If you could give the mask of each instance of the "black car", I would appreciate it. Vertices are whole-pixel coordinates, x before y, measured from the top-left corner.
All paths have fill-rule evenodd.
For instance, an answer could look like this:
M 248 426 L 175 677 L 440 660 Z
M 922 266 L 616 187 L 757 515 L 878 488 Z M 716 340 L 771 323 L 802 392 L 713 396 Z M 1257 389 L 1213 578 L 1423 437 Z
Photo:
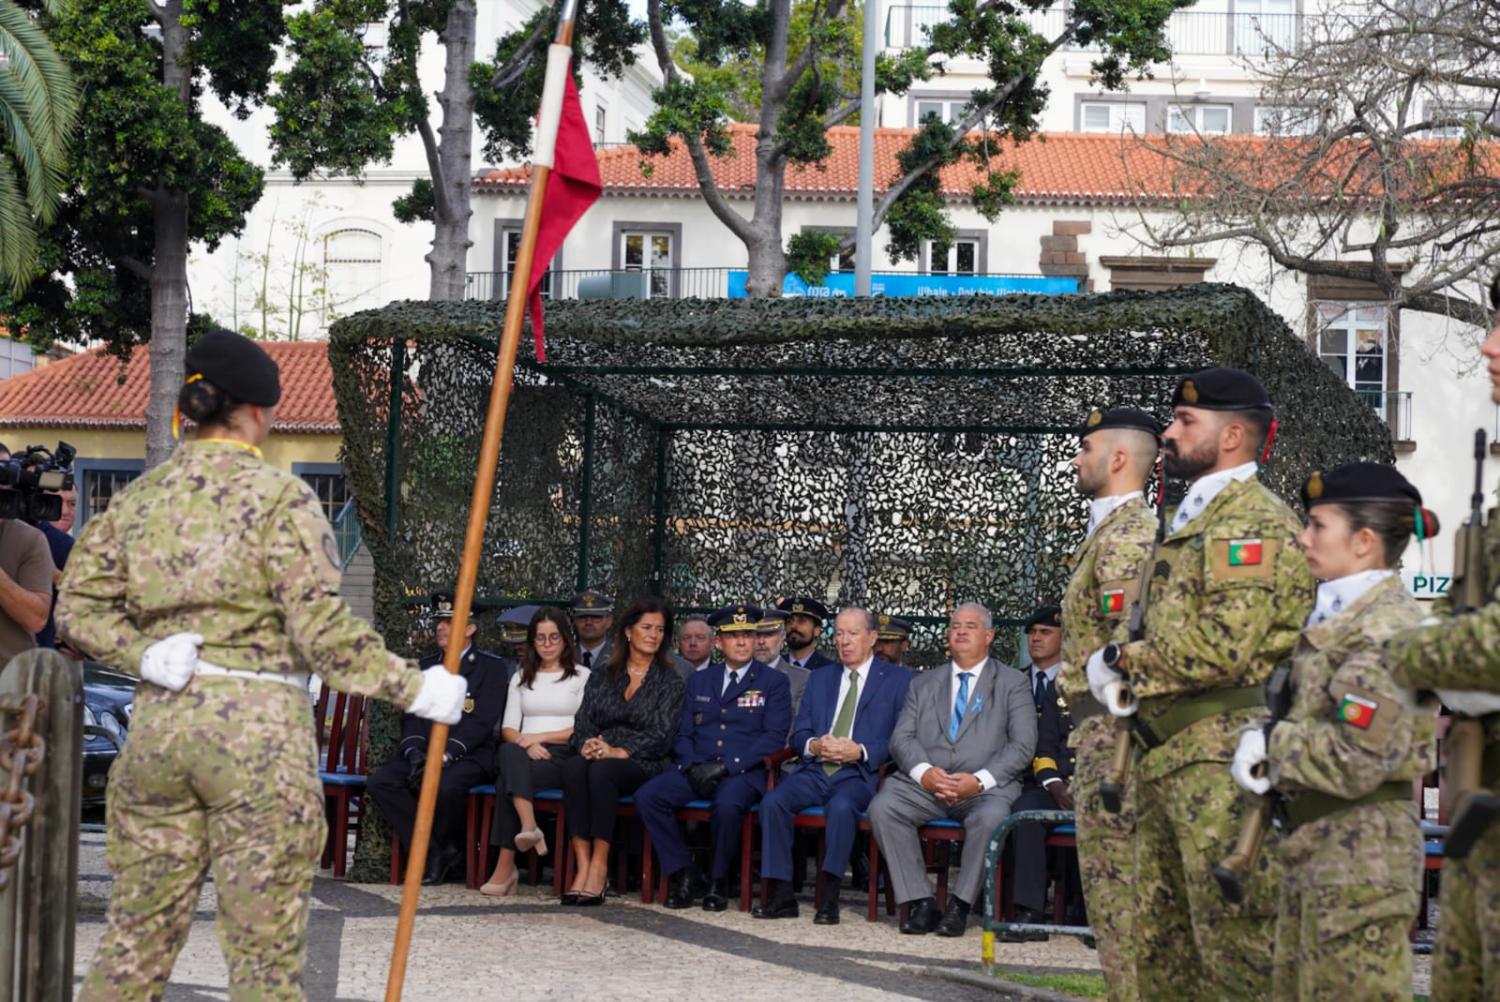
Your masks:
M 134 692 L 138 679 L 97 662 L 84 661 L 83 677 L 85 733 L 83 755 L 82 801 L 86 805 L 103 804 L 109 769 L 124 745 L 133 707 Z

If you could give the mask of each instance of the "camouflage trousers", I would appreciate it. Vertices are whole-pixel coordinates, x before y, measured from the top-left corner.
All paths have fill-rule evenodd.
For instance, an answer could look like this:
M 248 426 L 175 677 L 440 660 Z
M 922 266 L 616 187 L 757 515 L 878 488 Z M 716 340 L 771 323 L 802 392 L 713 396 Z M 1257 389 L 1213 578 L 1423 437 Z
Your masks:
M 1099 797 L 1099 786 L 1109 771 L 1114 743 L 1113 718 L 1103 714 L 1081 722 L 1070 739 L 1076 755 L 1072 787 L 1075 800 L 1076 841 L 1085 900 L 1110 998 L 1114 1002 L 1135 1002 L 1139 997 L 1135 984 L 1133 931 L 1135 851 L 1133 841 L 1135 826 L 1133 780 L 1119 814 L 1106 812 Z
M 1137 783 L 1136 894 L 1135 934 L 1138 990 L 1142 999 L 1205 1000 L 1263 999 L 1270 994 L 1275 907 L 1281 878 L 1274 838 L 1268 838 L 1247 886 L 1244 902 L 1237 906 L 1224 902 L 1211 870 L 1233 849 L 1243 818 L 1253 806 L 1252 799 L 1234 784 L 1223 761 L 1189 763 L 1160 777 Z
M 217 930 L 229 971 L 229 999 L 239 1002 L 305 999 L 301 983 L 312 880 L 327 832 L 307 695 L 288 685 L 223 678 L 198 678 L 177 694 L 146 684 L 138 689 L 129 741 L 110 773 L 107 795 L 107 861 L 114 878 L 106 928 L 81 991 L 80 1002 L 133 1002 L 160 999 L 188 933 L 206 875 L 212 871 L 217 901 Z
M 1446 860 L 1442 871 L 1438 934 L 1432 959 L 1431 998 L 1445 1002 L 1476 1002 L 1500 998 L 1500 829 L 1491 829 L 1462 861 Z
M 1412 962 L 1408 931 L 1420 905 L 1423 844 L 1412 804 L 1394 802 L 1360 806 L 1302 826 L 1283 839 L 1279 850 L 1283 873 L 1276 930 L 1273 997 L 1278 1000 L 1409 1000 L 1412 996 Z

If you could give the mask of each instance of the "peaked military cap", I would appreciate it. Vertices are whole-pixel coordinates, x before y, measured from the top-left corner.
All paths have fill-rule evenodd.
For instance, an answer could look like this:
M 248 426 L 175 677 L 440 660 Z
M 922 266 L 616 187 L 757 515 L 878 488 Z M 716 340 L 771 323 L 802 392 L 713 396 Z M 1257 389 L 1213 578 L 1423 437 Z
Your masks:
M 885 614 L 880 614 L 877 618 L 877 639 L 884 640 L 908 640 L 913 628 L 911 623 L 903 619 Z
M 1079 432 L 1080 439 L 1098 431 L 1114 429 L 1126 429 L 1146 432 L 1157 438 L 1161 435 L 1160 425 L 1152 415 L 1135 407 L 1127 406 L 1118 406 L 1104 410 L 1096 409 L 1090 412 Z
M 757 632 L 769 634 L 777 631 L 784 627 L 788 615 L 774 608 L 762 610 L 760 622 L 757 627 Z
M 1042 626 L 1062 628 L 1061 610 L 1060 606 L 1053 604 L 1038 608 L 1024 623 L 1023 632 L 1029 634 L 1034 626 Z
M 280 401 L 281 391 L 278 366 L 258 344 L 242 335 L 220 328 L 214 328 L 199 337 L 185 355 L 185 370 L 189 377 L 201 377 L 237 400 L 257 406 L 274 406 Z
M 756 631 L 761 621 L 763 611 L 757 606 L 745 604 L 722 607 L 708 616 L 708 624 L 719 633 Z
M 454 615 L 454 598 L 451 593 L 441 592 L 436 592 L 432 594 L 430 602 L 432 610 L 432 617 L 437 620 L 451 620 Z
M 777 604 L 776 608 L 787 615 L 803 615 L 812 618 L 820 624 L 829 616 L 827 608 L 821 603 L 809 597 L 782 598 Z
M 1250 373 L 1237 369 L 1220 367 L 1205 369 L 1187 376 L 1179 382 L 1172 400 L 1172 407 L 1185 406 L 1218 411 L 1273 410 L 1272 404 L 1261 380 Z
M 532 619 L 541 609 L 536 605 L 524 605 L 507 609 L 499 615 L 498 622 L 501 628 L 503 638 L 506 642 L 515 643 L 525 642 Z
M 596 590 L 585 590 L 575 595 L 571 608 L 575 617 L 592 615 L 601 616 L 612 614 L 614 602 L 612 598 Z

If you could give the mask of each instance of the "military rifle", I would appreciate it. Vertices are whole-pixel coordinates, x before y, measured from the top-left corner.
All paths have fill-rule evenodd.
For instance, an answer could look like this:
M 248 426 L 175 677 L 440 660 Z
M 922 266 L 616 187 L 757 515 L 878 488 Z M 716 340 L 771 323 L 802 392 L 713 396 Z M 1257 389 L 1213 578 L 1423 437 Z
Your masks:
M 1274 791 L 1256 798 L 1255 808 L 1243 820 L 1238 838 L 1231 853 L 1212 869 L 1224 901 L 1238 905 L 1244 899 L 1244 884 L 1255 865 L 1280 795 Z M 1294 695 L 1291 679 L 1291 666 L 1289 662 L 1278 665 L 1266 682 L 1266 703 L 1273 721 L 1283 720 L 1291 709 Z M 1252 775 L 1261 779 L 1269 771 L 1263 761 L 1252 769 Z
M 1149 605 L 1151 584 L 1166 532 L 1166 485 L 1164 468 L 1160 479 L 1157 529 L 1148 559 L 1141 564 L 1135 596 L 1127 619 L 1127 637 L 1129 641 L 1139 641 L 1145 638 L 1145 620 Z M 1124 793 L 1132 758 L 1133 732 L 1137 725 L 1136 715 L 1115 718 L 1114 748 L 1109 770 L 1100 785 L 1100 797 L 1105 810 L 1118 814 L 1122 810 Z M 1106 694 L 1107 700 L 1123 710 L 1135 700 L 1127 678 L 1110 686 Z M 1120 647 L 1111 643 L 1105 650 L 1105 663 L 1115 670 L 1120 660 Z
M 1485 727 L 1480 719 L 1454 713 L 1445 740 L 1446 757 L 1444 791 L 1451 825 L 1444 852 L 1447 858 L 1462 859 L 1470 852 L 1475 842 L 1500 815 L 1500 798 L 1483 788 L 1483 762 L 1485 746 Z M 1456 615 L 1474 611 L 1486 603 L 1489 577 L 1485 544 L 1483 469 L 1486 456 L 1486 433 L 1481 429 L 1475 431 L 1475 485 L 1471 500 L 1471 515 L 1457 533 L 1453 578 L 1449 590 L 1452 612 Z

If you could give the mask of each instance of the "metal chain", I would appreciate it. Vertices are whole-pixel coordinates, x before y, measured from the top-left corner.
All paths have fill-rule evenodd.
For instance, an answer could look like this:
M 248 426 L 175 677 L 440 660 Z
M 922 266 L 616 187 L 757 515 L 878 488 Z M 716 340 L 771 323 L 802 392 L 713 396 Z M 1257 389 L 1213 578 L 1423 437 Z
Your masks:
M 0 891 L 9 884 L 11 869 L 19 858 L 25 829 L 34 814 L 35 800 L 30 790 L 25 788 L 45 757 L 45 740 L 35 731 L 36 717 L 43 703 L 37 694 L 0 696 L 0 717 L 20 715 L 14 727 L 0 735 L 0 771 L 7 774 L 4 787 L 0 792 Z

